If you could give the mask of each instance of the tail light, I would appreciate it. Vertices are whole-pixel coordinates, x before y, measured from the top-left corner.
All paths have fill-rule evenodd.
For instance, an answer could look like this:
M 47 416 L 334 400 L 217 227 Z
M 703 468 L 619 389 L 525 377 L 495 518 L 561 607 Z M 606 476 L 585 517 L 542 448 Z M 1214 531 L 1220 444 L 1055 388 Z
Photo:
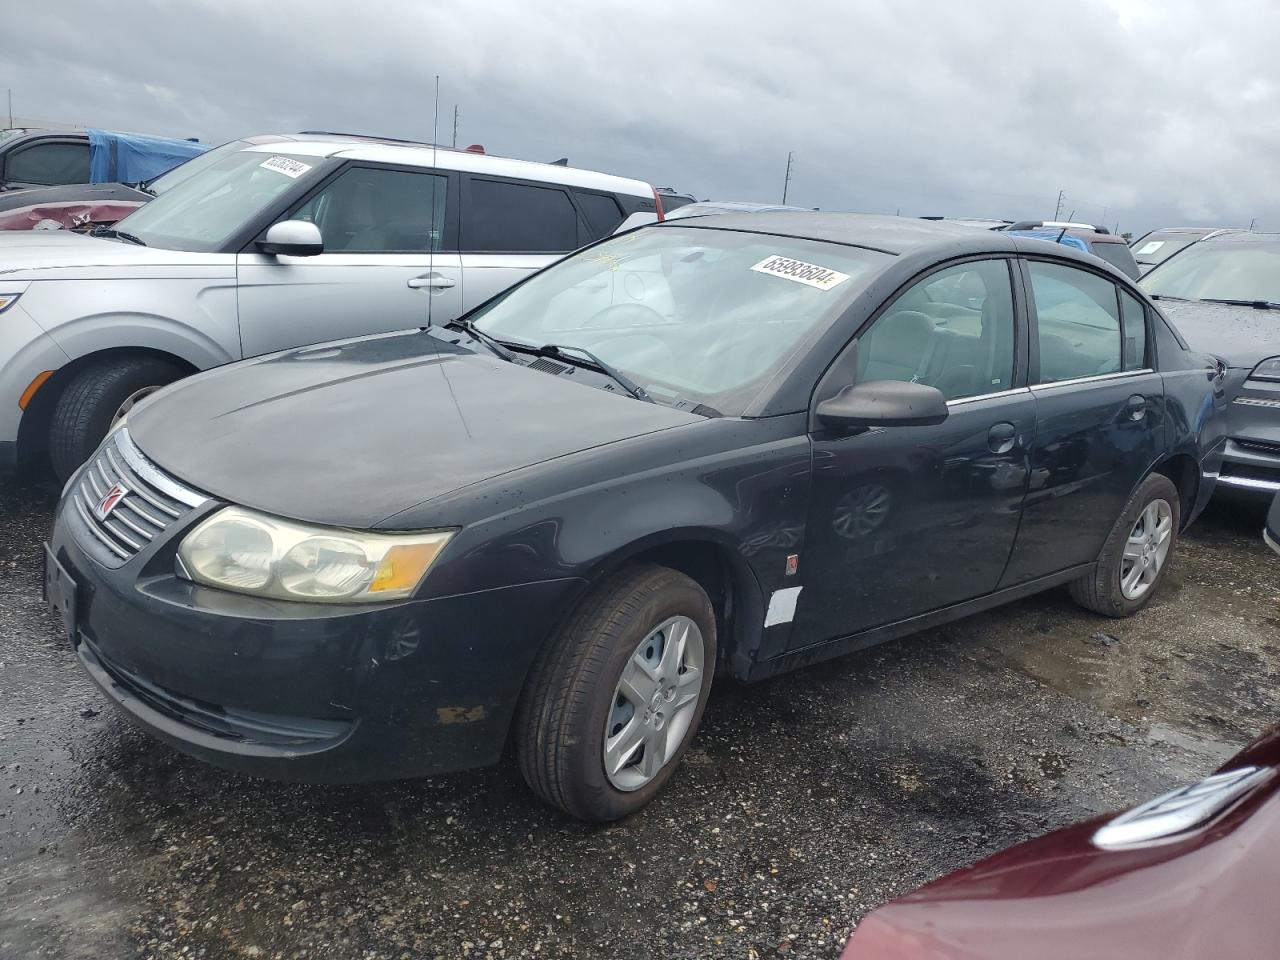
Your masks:
M 652 188 L 655 203 L 655 207 L 658 221 L 661 221 L 665 219 L 665 214 L 662 202 L 661 197 L 656 188 Z

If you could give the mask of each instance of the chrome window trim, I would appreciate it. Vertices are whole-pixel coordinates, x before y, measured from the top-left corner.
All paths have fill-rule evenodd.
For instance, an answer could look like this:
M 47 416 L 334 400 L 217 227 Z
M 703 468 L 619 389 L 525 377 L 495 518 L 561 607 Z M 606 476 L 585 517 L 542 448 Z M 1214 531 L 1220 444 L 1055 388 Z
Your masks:
M 151 484 L 161 492 L 192 508 L 197 508 L 204 505 L 208 498 L 174 481 L 145 459 L 130 437 L 128 427 L 120 427 L 115 438 L 115 446 L 129 465 L 142 479 Z
M 1061 387 L 1138 377 L 1155 373 L 1155 369 L 1149 368 L 1138 369 L 1064 380 L 1029 385 L 1031 390 L 1036 391 Z
M 979 401 L 1030 393 L 1030 388 L 1025 386 L 995 392 L 964 397 L 946 401 L 948 407 L 957 406 Z

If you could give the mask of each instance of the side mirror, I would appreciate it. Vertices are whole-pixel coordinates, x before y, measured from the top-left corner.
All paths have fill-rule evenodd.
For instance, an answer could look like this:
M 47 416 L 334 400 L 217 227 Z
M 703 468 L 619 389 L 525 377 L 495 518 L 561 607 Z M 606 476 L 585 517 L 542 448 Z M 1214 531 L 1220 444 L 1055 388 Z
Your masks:
M 937 388 L 923 384 L 902 381 L 881 380 L 866 382 L 846 387 L 834 396 L 818 404 L 815 410 L 816 418 L 827 427 L 845 430 L 874 427 L 935 425 L 943 422 L 949 414 L 945 396 Z
M 305 257 L 318 255 L 324 251 L 323 239 L 319 229 L 313 222 L 298 220 L 276 222 L 266 232 L 262 240 L 258 241 L 257 247 L 265 254 Z

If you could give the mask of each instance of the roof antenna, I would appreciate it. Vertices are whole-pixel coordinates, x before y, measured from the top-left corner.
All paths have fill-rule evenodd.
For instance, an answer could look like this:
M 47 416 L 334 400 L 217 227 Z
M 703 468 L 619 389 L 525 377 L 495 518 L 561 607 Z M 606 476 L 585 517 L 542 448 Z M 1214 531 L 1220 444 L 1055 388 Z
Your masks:
M 426 288 L 428 300 L 428 328 L 432 325 L 433 302 L 435 298 L 434 289 L 429 283 L 436 279 L 434 268 L 434 255 L 436 243 L 436 210 L 438 174 L 437 167 L 438 113 L 440 79 L 438 73 L 435 77 L 435 98 L 433 120 L 432 153 L 432 196 L 430 210 L 430 224 L 428 236 L 429 247 L 428 284 Z

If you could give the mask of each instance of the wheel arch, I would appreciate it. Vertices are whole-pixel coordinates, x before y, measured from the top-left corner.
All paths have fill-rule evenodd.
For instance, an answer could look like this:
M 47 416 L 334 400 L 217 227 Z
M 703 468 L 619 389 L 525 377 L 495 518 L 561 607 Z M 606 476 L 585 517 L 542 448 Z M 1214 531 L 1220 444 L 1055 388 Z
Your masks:
M 1180 509 L 1181 529 L 1185 529 L 1194 517 L 1199 490 L 1201 474 L 1200 465 L 1194 457 L 1185 451 L 1169 455 L 1154 465 L 1151 472 L 1160 474 L 1168 478 L 1178 492 Z
M 86 367 L 106 360 L 132 358 L 153 358 L 170 362 L 184 370 L 186 375 L 195 374 L 200 368 L 188 359 L 161 349 L 133 346 L 121 346 L 92 351 L 76 357 L 58 369 L 40 386 L 25 410 L 19 423 L 18 440 L 18 461 L 29 466 L 47 454 L 48 434 L 54 409 L 67 384 Z

